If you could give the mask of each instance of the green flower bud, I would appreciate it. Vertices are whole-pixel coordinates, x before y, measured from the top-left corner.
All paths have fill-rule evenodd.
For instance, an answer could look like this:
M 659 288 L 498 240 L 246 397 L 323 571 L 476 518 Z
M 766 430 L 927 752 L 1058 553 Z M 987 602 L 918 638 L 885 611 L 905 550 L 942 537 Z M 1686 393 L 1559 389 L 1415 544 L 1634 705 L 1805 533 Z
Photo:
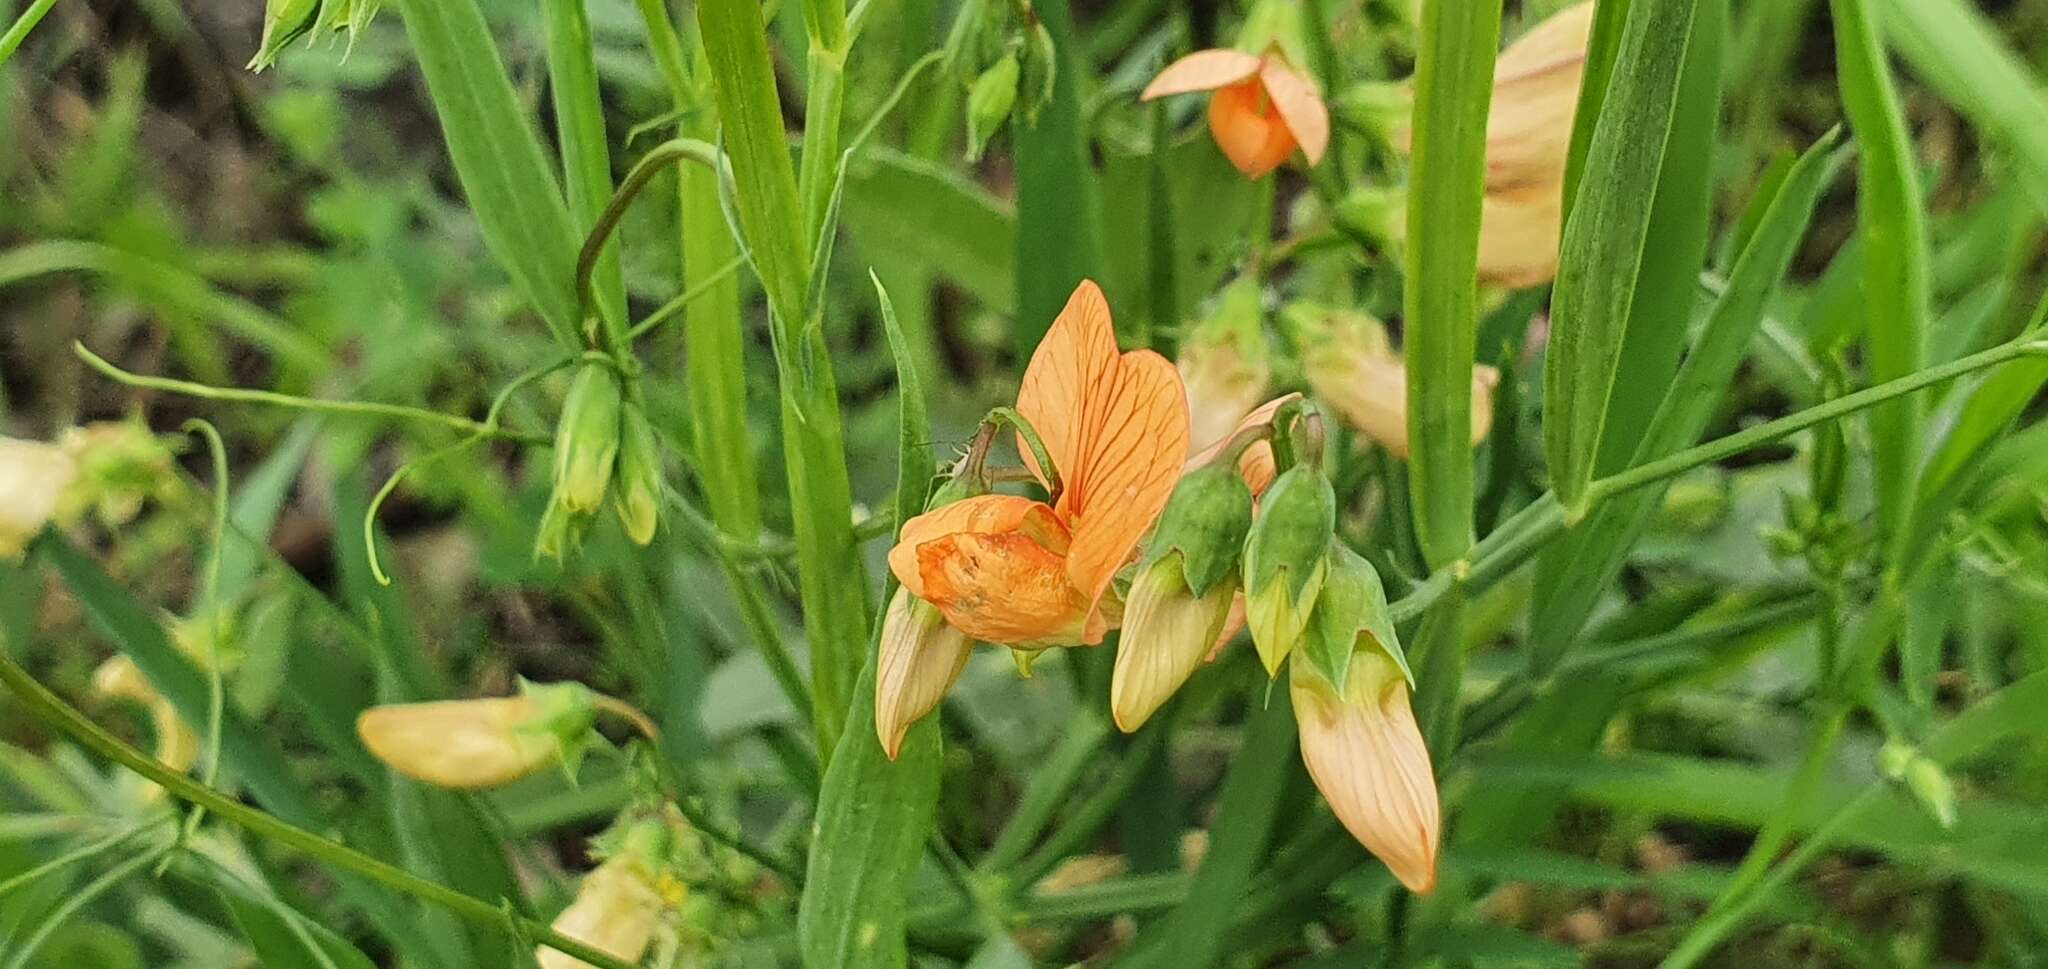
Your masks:
M 641 406 L 629 403 L 624 408 L 616 470 L 617 486 L 614 496 L 614 507 L 628 536 L 634 543 L 644 546 L 651 542 L 658 526 L 660 498 L 663 478 L 661 456 L 653 429 Z
M 1181 578 L 1194 597 L 1206 596 L 1218 582 L 1235 577 L 1252 524 L 1252 493 L 1234 467 L 1213 463 L 1183 476 L 1170 497 L 1146 545 L 1140 573 L 1174 553 L 1183 570 Z
M 1953 829 L 1957 820 L 1956 793 L 1953 783 L 1939 764 L 1923 755 L 1916 757 L 1905 772 L 1905 783 L 1908 789 L 1937 823 L 1944 829 Z
M 313 28 L 321 5 L 320 0 L 267 0 L 259 49 L 246 66 L 249 70 L 259 72 L 273 65 L 284 48 Z
M 1001 59 L 980 74 L 972 84 L 966 108 L 967 112 L 968 146 L 967 158 L 970 162 L 979 161 L 987 142 L 1008 119 L 1017 100 L 1021 66 L 1015 54 L 1006 53 Z
M 622 397 L 618 378 L 609 367 L 589 363 L 580 369 L 566 398 L 557 431 L 554 472 L 555 502 L 574 514 L 589 514 L 602 506 L 620 444 Z
M 1344 231 L 1370 240 L 1390 255 L 1398 255 L 1405 239 L 1406 227 L 1407 193 L 1404 188 L 1385 186 L 1362 186 L 1352 190 L 1337 202 L 1334 211 L 1335 221 Z
M 1331 543 L 1330 566 L 1303 641 L 1304 655 L 1340 692 L 1344 691 L 1354 655 L 1371 652 L 1386 655 L 1413 689 L 1413 676 L 1394 630 L 1382 581 L 1371 563 L 1341 542 Z
M 1302 637 L 1327 574 L 1334 529 L 1335 499 L 1329 482 L 1316 470 L 1298 465 L 1277 477 L 1264 496 L 1261 510 L 1250 531 L 1243 560 L 1244 585 L 1247 591 L 1247 618 L 1256 648 L 1270 676 L 1275 674 Z

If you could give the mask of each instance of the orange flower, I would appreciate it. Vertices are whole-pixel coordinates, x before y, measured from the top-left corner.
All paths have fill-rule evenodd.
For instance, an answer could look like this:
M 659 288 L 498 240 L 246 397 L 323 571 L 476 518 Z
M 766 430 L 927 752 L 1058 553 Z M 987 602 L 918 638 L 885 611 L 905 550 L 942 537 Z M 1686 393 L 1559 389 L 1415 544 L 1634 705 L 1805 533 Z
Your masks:
M 1227 48 L 1193 52 L 1165 68 L 1140 95 L 1142 100 L 1198 91 L 1213 91 L 1209 109 L 1210 130 L 1223 154 L 1248 178 L 1259 178 L 1274 170 L 1300 147 L 1309 165 L 1318 165 L 1328 145 L 1329 115 L 1315 83 L 1294 69 L 1277 49 L 1261 57 Z
M 1428 895 L 1436 885 L 1441 819 L 1438 792 L 1428 752 L 1411 708 L 1409 687 L 1402 671 L 1382 649 L 1366 648 L 1355 655 L 1342 693 L 1298 657 L 1292 665 L 1291 690 L 1303 759 L 1314 782 L 1344 826 L 1411 891 Z
M 1036 431 L 1057 471 L 1061 486 L 1053 504 L 1013 495 L 979 495 L 910 518 L 889 555 L 890 568 L 910 594 L 935 606 L 950 625 L 970 639 L 1023 648 L 1099 643 L 1111 624 L 1102 602 L 1115 572 L 1124 565 L 1171 495 L 1188 449 L 1189 419 L 1184 390 L 1174 366 L 1158 354 L 1142 350 L 1119 354 L 1107 302 L 1093 281 L 1082 281 L 1037 349 L 1024 375 L 1016 408 Z M 1025 448 L 1026 465 L 1049 490 L 1054 485 Z

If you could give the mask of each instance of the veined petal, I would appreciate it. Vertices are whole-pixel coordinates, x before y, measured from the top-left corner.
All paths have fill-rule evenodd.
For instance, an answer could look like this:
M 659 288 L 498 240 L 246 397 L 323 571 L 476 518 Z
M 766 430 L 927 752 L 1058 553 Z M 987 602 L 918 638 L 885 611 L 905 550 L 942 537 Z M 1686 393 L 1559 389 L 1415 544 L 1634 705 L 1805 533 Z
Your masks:
M 1556 276 L 1560 244 L 1563 186 L 1561 168 L 1557 179 L 1522 183 L 1496 191 L 1489 191 L 1482 203 L 1482 223 L 1479 259 L 1479 277 L 1490 284 L 1507 288 L 1523 288 L 1548 282 Z
M 958 677 L 972 652 L 972 641 L 945 622 L 936 608 L 913 597 L 906 589 L 899 589 L 892 599 L 884 622 L 877 659 L 875 707 L 877 736 L 890 759 L 894 761 L 909 727 L 937 706 Z
M 1583 74 L 1593 15 L 1593 4 L 1587 1 L 1549 17 L 1509 45 L 1496 62 L 1494 89 L 1487 130 L 1487 187 L 1489 194 L 1524 185 L 1562 182 Z
M 1161 71 L 1139 96 L 1146 101 L 1170 95 L 1213 90 L 1244 80 L 1259 71 L 1261 58 L 1237 50 L 1211 49 L 1193 52 L 1177 60 Z
M 1329 115 L 1319 90 L 1311 79 L 1295 70 L 1278 56 L 1267 56 L 1260 69 L 1260 79 L 1279 114 L 1311 166 L 1319 164 L 1327 148 L 1329 139 Z
M 1069 581 L 1064 558 L 1028 536 L 1015 531 L 992 534 L 955 533 L 918 546 L 916 555 L 924 589 L 920 597 L 937 608 L 951 626 L 972 639 L 1011 646 L 1036 647 L 1100 642 L 1101 632 L 1088 629 L 1089 603 Z
M 1053 551 L 1064 553 L 1068 540 L 1067 532 L 1050 507 L 1039 501 L 1013 495 L 980 495 L 949 504 L 913 517 L 904 523 L 897 544 L 889 551 L 888 560 L 892 572 L 912 596 L 925 597 L 923 574 L 919 567 L 917 550 L 920 546 L 952 534 L 990 534 L 1021 531 Z
M 1300 398 L 1301 394 L 1295 391 L 1270 400 L 1256 407 L 1240 421 L 1235 429 L 1190 458 L 1186 463 L 1183 473 L 1214 460 L 1225 444 L 1238 432 L 1257 425 L 1270 422 L 1281 407 Z M 1276 476 L 1276 459 L 1270 443 L 1262 441 L 1246 449 L 1239 459 L 1239 471 L 1255 496 L 1262 494 Z
M 1111 707 L 1115 723 L 1126 733 L 1135 731 L 1177 691 L 1209 655 L 1224 628 L 1237 592 L 1235 581 L 1220 583 L 1205 596 L 1194 597 L 1180 577 L 1177 557 L 1167 557 L 1146 570 L 1132 585 L 1115 659 L 1111 688 Z
M 1434 889 L 1441 821 L 1438 793 L 1427 749 L 1414 718 L 1406 683 L 1385 654 L 1367 650 L 1356 657 L 1344 695 L 1339 696 L 1328 681 L 1304 663 L 1295 662 L 1290 684 L 1303 759 L 1315 784 L 1345 827 L 1410 890 L 1425 895 Z
M 359 735 L 374 756 L 407 777 L 450 789 L 476 789 L 498 786 L 536 772 L 560 754 L 555 737 L 527 728 L 539 711 L 528 696 L 397 704 L 373 707 L 361 713 L 357 725 Z
M 1186 456 L 1189 420 L 1184 388 L 1172 363 L 1150 350 L 1118 354 L 1108 305 L 1097 285 L 1083 280 L 1035 352 L 1020 389 L 1017 409 L 1032 423 L 1060 473 L 1062 490 L 1054 509 L 1071 533 L 1066 573 L 1091 610 L 1168 500 Z M 1044 479 L 1026 449 L 1025 462 Z

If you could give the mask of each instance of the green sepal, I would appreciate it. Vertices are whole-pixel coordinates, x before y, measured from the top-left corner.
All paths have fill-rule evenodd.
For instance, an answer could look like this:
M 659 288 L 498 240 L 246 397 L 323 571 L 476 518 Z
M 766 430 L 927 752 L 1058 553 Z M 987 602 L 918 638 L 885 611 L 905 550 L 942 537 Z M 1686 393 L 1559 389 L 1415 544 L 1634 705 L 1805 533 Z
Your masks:
M 1140 565 L 1140 572 L 1174 552 L 1180 553 L 1184 579 L 1190 592 L 1197 597 L 1205 596 L 1217 583 L 1237 571 L 1253 523 L 1251 491 L 1239 474 L 1218 461 L 1182 477 L 1161 514 Z
M 971 86 L 966 106 L 968 142 L 966 157 L 969 162 L 979 161 L 987 142 L 1008 119 L 1017 101 L 1021 68 L 1018 58 L 1013 53 L 1007 53 L 977 77 Z
M 554 468 L 555 502 L 574 512 L 587 514 L 599 509 L 608 488 L 619 447 L 623 400 L 619 378 L 608 365 L 590 362 L 580 368 L 565 399 L 557 431 Z
M 1315 572 L 1315 565 L 1329 549 L 1334 535 L 1335 495 L 1328 481 L 1318 470 L 1298 465 L 1280 474 L 1264 494 L 1259 514 L 1250 529 L 1244 552 L 1243 571 L 1248 594 L 1264 590 L 1277 576 L 1288 579 L 1290 596 L 1298 597 Z
M 1353 656 L 1359 650 L 1378 649 L 1395 663 L 1412 691 L 1415 680 L 1393 626 L 1382 580 L 1370 562 L 1340 542 L 1332 544 L 1330 566 L 1307 631 L 1304 649 L 1311 663 L 1342 693 Z
M 596 736 L 593 729 L 597 714 L 595 699 L 587 687 L 574 681 L 540 684 L 520 678 L 520 693 L 533 703 L 533 717 L 519 727 L 522 732 L 549 737 L 554 741 L 561 764 L 568 779 L 574 783 L 582 760 Z

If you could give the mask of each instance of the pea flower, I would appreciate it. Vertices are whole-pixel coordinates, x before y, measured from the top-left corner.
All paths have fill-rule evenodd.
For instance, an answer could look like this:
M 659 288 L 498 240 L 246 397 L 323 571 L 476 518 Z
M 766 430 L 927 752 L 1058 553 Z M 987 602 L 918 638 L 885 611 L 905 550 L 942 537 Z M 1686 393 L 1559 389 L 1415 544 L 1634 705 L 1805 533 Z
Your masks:
M 1410 890 L 1425 895 L 1435 888 L 1441 810 L 1429 756 L 1411 707 L 1410 688 L 1404 671 L 1385 650 L 1361 638 L 1360 648 L 1352 657 L 1341 691 L 1312 665 L 1297 658 L 1292 665 L 1290 687 L 1303 759 L 1312 779 L 1344 826 Z
M 1319 164 L 1329 144 L 1329 114 L 1316 84 L 1297 70 L 1276 45 L 1262 56 L 1229 49 L 1195 51 L 1166 67 L 1141 93 L 1141 101 L 1200 91 L 1212 92 L 1208 115 L 1211 134 L 1224 154 L 1247 178 L 1259 179 L 1275 169 L 1299 149 L 1310 166 Z
M 665 909 L 665 902 L 636 858 L 620 857 L 606 861 L 583 878 L 573 902 L 552 922 L 552 928 L 561 934 L 629 964 L 638 964 L 649 949 Z M 592 969 L 589 963 L 543 945 L 535 952 L 541 969 Z
M 1051 503 L 1010 495 L 978 495 L 928 511 L 904 523 L 898 544 L 889 553 L 889 567 L 910 595 L 935 607 L 949 625 L 970 639 L 1025 649 L 1100 643 L 1111 624 L 1110 582 L 1166 505 L 1187 454 L 1188 416 L 1184 389 L 1173 365 L 1153 351 L 1118 352 L 1108 304 L 1093 281 L 1082 281 L 1034 353 L 1021 385 L 1016 409 L 1036 431 L 1054 468 L 1043 468 L 1025 447 L 1026 467 L 1054 496 Z
M 60 445 L 0 437 L 0 561 L 18 558 L 29 543 L 57 516 L 66 494 L 78 474 L 77 463 L 69 451 Z
M 1298 307 L 1289 315 L 1301 354 L 1303 373 L 1311 387 L 1339 416 L 1397 458 L 1405 459 L 1410 452 L 1407 415 L 1408 387 L 1405 359 L 1392 349 L 1380 321 L 1360 312 Z M 1478 364 L 1473 371 L 1471 412 L 1472 442 L 1476 445 L 1489 434 L 1493 418 L 1492 397 L 1500 378 L 1498 369 Z
M 596 714 L 595 696 L 577 683 L 543 685 L 528 684 L 519 696 L 380 705 L 366 710 L 358 717 L 358 734 L 373 755 L 406 777 L 445 788 L 466 790 L 495 787 L 526 777 L 553 763 L 573 764 Z
M 1136 729 L 1176 691 L 1212 651 L 1226 629 L 1233 604 L 1239 594 L 1238 561 L 1252 522 L 1252 491 L 1234 469 L 1211 465 L 1187 474 L 1173 493 L 1132 583 L 1112 675 L 1111 706 L 1114 722 L 1127 733 Z
M 973 641 L 946 622 L 935 606 L 910 594 L 907 588 L 899 588 L 891 600 L 885 617 L 877 658 L 876 683 L 876 730 L 887 757 L 894 760 L 911 725 L 935 708 L 957 679 L 972 654 Z

